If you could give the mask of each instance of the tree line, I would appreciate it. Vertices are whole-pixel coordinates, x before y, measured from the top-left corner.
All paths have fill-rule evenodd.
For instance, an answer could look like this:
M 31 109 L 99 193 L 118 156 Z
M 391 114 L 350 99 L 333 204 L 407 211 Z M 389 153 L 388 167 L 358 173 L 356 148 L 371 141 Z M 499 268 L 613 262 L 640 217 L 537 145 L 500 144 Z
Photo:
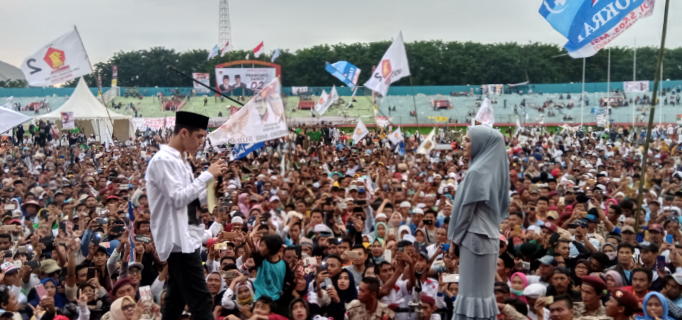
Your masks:
M 572 59 L 559 45 L 538 43 L 523 44 L 513 43 L 486 44 L 471 42 L 447 42 L 432 40 L 406 43 L 406 47 L 413 84 L 419 86 L 440 85 L 506 84 L 527 81 L 534 83 L 565 83 L 582 81 L 582 59 Z M 149 49 L 115 53 L 107 62 L 98 63 L 93 67 L 102 77 L 103 86 L 107 87 L 111 84 L 112 66 L 118 66 L 118 85 L 122 87 L 190 87 L 192 82 L 166 68 L 170 65 L 185 73 L 202 72 L 211 74 L 211 86 L 215 85 L 214 68 L 217 64 L 244 59 L 248 52 L 252 58 L 253 52 L 241 50 L 229 52 L 223 57 L 217 56 L 207 61 L 208 50 L 198 49 L 182 52 L 162 47 L 153 47 Z M 362 70 L 359 80 L 360 85 L 365 82 L 389 46 L 389 41 L 378 42 L 329 45 L 325 44 L 292 51 L 283 49 L 275 62 L 281 65 L 283 86 L 328 86 L 342 84 L 324 70 L 325 62 L 348 61 L 356 65 Z M 630 81 L 633 77 L 633 64 L 634 52 L 632 48 L 614 47 L 611 51 L 611 81 Z M 657 56 L 657 47 L 642 47 L 637 49 L 637 80 L 653 80 Z M 587 59 L 586 82 L 607 82 L 608 50 L 602 50 L 596 55 Z M 665 50 L 664 79 L 682 79 L 682 48 Z M 89 86 L 96 87 L 96 75 L 85 76 Z M 393 85 L 410 85 L 410 78 L 404 78 Z M 273 51 L 257 59 L 270 62 Z M 75 86 L 78 82 L 72 81 L 65 86 Z

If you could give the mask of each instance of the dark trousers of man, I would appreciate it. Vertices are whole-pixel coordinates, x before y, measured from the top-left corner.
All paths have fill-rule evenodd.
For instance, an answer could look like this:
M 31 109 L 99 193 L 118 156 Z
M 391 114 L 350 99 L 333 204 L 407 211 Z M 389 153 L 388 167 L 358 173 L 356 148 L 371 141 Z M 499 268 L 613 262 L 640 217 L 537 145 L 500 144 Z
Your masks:
M 193 320 L 213 320 L 213 304 L 212 297 L 208 289 L 205 279 L 199 248 L 193 253 L 171 253 L 168 259 L 168 268 L 169 274 L 167 296 L 166 294 L 162 318 L 165 320 L 172 320 L 181 319 L 182 313 L 187 304 Z

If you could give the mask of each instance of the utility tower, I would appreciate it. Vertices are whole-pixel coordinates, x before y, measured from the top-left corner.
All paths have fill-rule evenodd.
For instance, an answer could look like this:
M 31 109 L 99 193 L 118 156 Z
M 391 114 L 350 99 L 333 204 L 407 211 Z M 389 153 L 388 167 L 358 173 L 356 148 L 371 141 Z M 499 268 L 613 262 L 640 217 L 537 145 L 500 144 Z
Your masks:
M 219 5 L 219 47 L 221 48 L 229 42 L 231 47 L 234 45 L 231 42 L 231 30 L 229 13 L 229 9 L 228 0 L 219 0 L 220 4 Z

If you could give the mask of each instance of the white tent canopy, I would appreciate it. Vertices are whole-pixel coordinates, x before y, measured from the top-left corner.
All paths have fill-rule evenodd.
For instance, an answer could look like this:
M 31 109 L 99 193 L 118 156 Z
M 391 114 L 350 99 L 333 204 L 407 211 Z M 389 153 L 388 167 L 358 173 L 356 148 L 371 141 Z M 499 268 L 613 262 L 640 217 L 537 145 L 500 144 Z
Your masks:
M 107 109 L 91 92 L 82 77 L 75 90 L 70 98 L 60 107 L 49 113 L 35 117 L 36 120 L 51 120 L 61 128 L 61 112 L 72 112 L 77 126 L 84 129 L 86 135 L 94 134 L 97 140 L 105 143 L 107 135 L 113 134 L 120 141 L 124 141 L 134 136 L 134 129 L 131 121 L 132 117 L 127 115 L 123 115 Z

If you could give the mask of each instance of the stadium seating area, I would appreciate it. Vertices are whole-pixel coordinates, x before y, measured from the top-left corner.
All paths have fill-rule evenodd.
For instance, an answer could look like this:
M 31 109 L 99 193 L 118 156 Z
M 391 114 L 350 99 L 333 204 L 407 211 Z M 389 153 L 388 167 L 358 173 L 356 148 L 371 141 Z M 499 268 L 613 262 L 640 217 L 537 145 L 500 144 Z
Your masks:
M 482 102 L 482 95 L 465 96 L 429 95 L 417 94 L 416 96 L 404 95 L 391 95 L 378 99 L 377 115 L 390 118 L 394 125 L 421 125 L 469 123 L 476 113 Z M 515 124 L 518 115 L 521 123 L 537 123 L 542 121 L 547 124 L 568 123 L 581 123 L 580 101 L 574 92 L 569 100 L 567 95 L 553 94 L 513 94 L 491 95 L 496 123 Z M 345 107 L 351 96 L 340 96 L 343 100 L 329 108 L 323 116 L 350 119 L 362 118 L 366 124 L 374 124 L 375 121 L 371 95 L 357 95 L 350 109 Z M 135 116 L 135 112 L 130 107 L 131 103 L 136 107 L 138 117 L 157 117 L 172 116 L 174 111 L 163 111 L 158 99 L 146 96 L 142 99 L 119 97 L 114 99 L 115 104 L 121 103 L 121 108 L 113 109 L 119 113 Z M 223 100 L 210 96 L 204 106 L 204 97 L 194 97 L 184 104 L 183 110 L 199 112 L 213 117 L 229 115 L 229 105 L 238 105 L 226 99 Z M 634 112 L 637 122 L 648 121 L 648 106 L 632 105 L 638 94 L 628 94 L 625 99 L 629 105 L 624 107 L 612 108 L 609 118 L 615 123 L 632 123 Z M 291 119 L 310 118 L 320 120 L 318 112 L 298 109 L 299 96 L 286 96 L 285 101 L 287 116 Z M 605 92 L 588 94 L 588 103 L 582 111 L 583 123 L 596 123 L 599 101 L 606 96 Z M 23 109 L 32 103 L 46 101 L 52 111 L 62 105 L 68 97 L 14 97 L 14 103 L 20 103 Z M 657 109 L 656 122 L 673 123 L 682 112 L 682 107 L 676 102 L 674 106 L 669 103 Z M 572 103 L 575 107 L 551 108 L 539 109 L 547 101 L 568 105 Z M 676 100 L 680 93 L 666 93 L 667 101 Z M 36 115 L 33 110 L 22 111 L 29 115 Z M 0 105 L 7 99 L 0 97 Z M 39 113 L 47 113 L 44 107 Z M 318 97 L 313 95 L 312 99 L 316 101 Z M 110 101 L 106 106 L 112 108 Z

